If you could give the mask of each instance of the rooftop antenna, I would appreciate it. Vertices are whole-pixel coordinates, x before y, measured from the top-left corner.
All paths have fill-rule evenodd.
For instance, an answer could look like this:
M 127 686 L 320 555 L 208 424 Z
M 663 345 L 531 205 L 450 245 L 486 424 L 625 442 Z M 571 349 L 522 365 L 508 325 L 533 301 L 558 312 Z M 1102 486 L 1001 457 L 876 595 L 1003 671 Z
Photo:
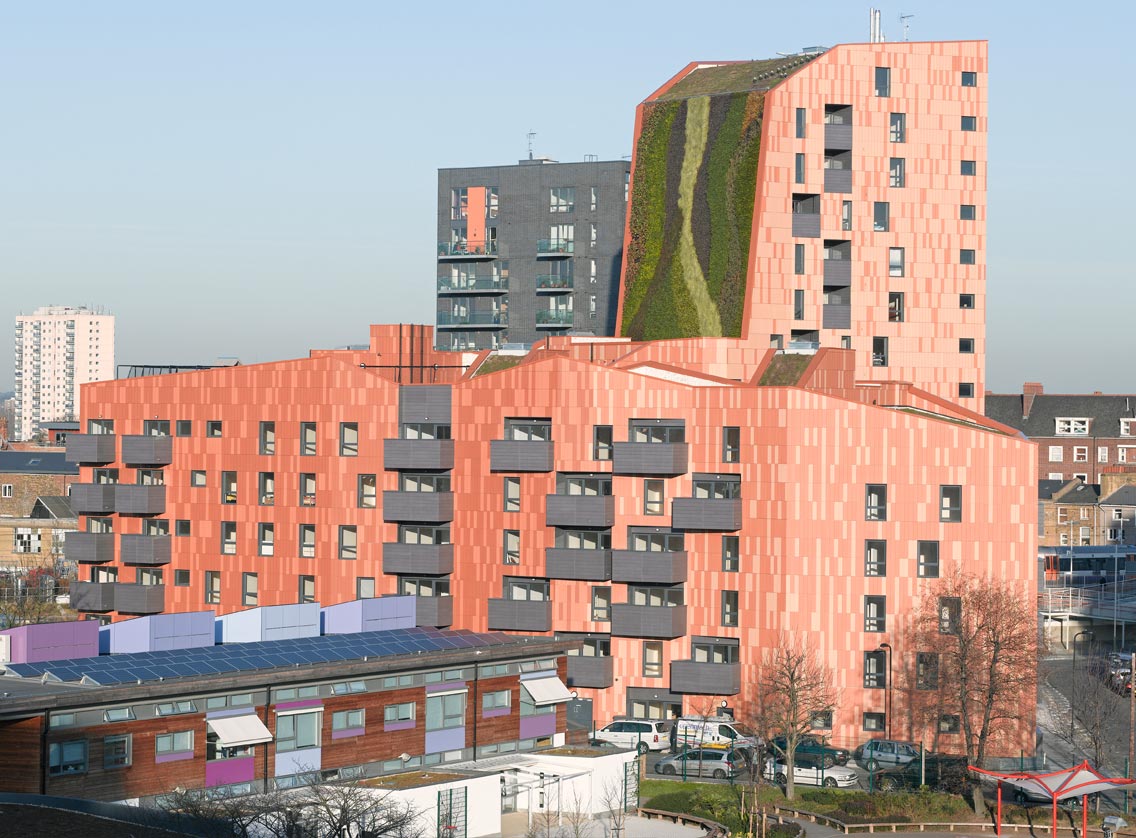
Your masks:
M 909 24 L 908 20 L 914 17 L 914 13 L 910 14 L 904 14 L 900 13 L 899 18 L 903 32 L 903 41 L 908 41 Z
M 537 133 L 531 129 L 527 132 L 528 146 L 528 159 L 531 160 L 533 159 L 533 141 Z

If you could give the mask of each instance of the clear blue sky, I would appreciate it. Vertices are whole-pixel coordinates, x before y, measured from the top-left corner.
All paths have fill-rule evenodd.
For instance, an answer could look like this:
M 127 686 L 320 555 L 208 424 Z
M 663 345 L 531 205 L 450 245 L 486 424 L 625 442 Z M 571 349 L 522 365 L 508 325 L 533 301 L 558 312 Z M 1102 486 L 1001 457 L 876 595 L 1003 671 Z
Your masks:
M 102 304 L 117 314 L 118 362 L 198 364 L 229 354 L 250 362 L 301 356 L 310 348 L 365 342 L 369 322 L 433 321 L 436 168 L 510 163 L 525 155 L 527 130 L 537 131 L 535 151 L 563 161 L 629 155 L 635 104 L 691 59 L 758 59 L 808 46 L 867 40 L 869 4 L 732 2 L 404 3 L 259 0 L 12 2 L 0 3 L 0 334 L 10 334 L 14 316 L 48 304 Z M 1043 380 L 1050 391 L 1136 391 L 1128 363 L 1133 356 L 1136 277 L 1124 248 L 1133 240 L 1135 164 L 1125 139 L 1134 137 L 1132 4 L 909 2 L 882 7 L 886 37 L 900 40 L 899 12 L 912 13 L 910 40 L 987 38 L 990 42 L 989 385 L 1010 392 L 1024 380 Z M 0 350 L 0 390 L 11 388 L 12 352 Z

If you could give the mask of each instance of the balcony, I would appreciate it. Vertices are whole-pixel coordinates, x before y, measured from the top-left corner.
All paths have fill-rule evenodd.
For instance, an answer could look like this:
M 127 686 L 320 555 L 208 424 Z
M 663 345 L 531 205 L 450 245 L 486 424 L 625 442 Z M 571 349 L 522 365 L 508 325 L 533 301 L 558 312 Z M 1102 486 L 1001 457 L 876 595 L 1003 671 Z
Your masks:
M 614 525 L 614 497 L 609 495 L 567 495 L 551 494 L 546 496 L 546 526 L 606 528 Z
M 166 506 L 166 487 L 162 485 L 136 485 L 118 484 L 115 488 L 115 511 L 121 514 L 155 515 L 164 513 Z
M 847 287 L 851 285 L 852 277 L 852 264 L 851 259 L 825 259 L 823 263 L 823 284 L 826 286 Z
M 613 658 L 609 656 L 596 656 L 568 655 L 567 660 L 567 687 L 572 688 L 592 688 L 601 689 L 610 687 L 614 684 L 613 673 Z
M 614 582 L 640 584 L 677 584 L 685 582 L 687 578 L 687 553 L 683 551 L 653 551 L 615 550 L 612 554 L 611 580 Z
M 115 511 L 115 494 L 116 484 L 103 483 L 99 484 L 71 484 L 70 500 L 73 511 L 79 514 L 93 514 L 98 515 L 110 513 Z
M 397 438 L 383 440 L 384 470 L 451 470 L 454 465 L 454 444 L 452 439 L 406 439 Z
M 574 240 L 548 239 L 538 240 L 537 247 L 537 259 L 558 258 L 566 258 L 572 256 L 574 252 Z
M 172 463 L 172 438 L 168 436 L 138 435 L 127 435 L 122 438 L 122 462 L 129 465 L 167 465 Z
M 453 544 L 422 544 L 390 543 L 383 543 L 383 572 L 387 574 L 416 575 L 443 575 L 452 573 L 454 568 Z
M 824 127 L 824 146 L 826 150 L 841 151 L 848 151 L 852 150 L 853 134 L 853 127 L 850 123 L 826 123 Z
M 171 557 L 171 540 L 169 535 L 163 535 L 122 534 L 120 538 L 120 550 L 122 563 L 127 565 L 158 566 L 169 564 Z
M 545 632 L 551 630 L 551 602 L 547 600 L 540 601 L 493 598 L 488 600 L 488 629 L 493 630 L 505 630 Z
M 460 278 L 446 277 L 439 277 L 437 281 L 437 291 L 439 296 L 475 295 L 494 295 L 507 293 L 509 289 L 508 278 L 493 275 Z
M 383 514 L 385 522 L 413 522 L 436 523 L 449 522 L 453 520 L 453 492 L 421 492 L 383 491 Z
M 149 585 L 118 583 L 114 598 L 114 607 L 119 613 L 144 615 L 161 613 L 164 609 L 165 591 L 165 585 Z
M 677 530 L 725 532 L 733 532 L 742 528 L 742 502 L 740 498 L 675 498 L 672 502 L 672 527 Z
M 852 170 L 848 168 L 826 168 L 824 171 L 824 193 L 839 193 L 850 194 L 852 191 Z
M 800 213 L 794 212 L 792 216 L 792 235 L 795 237 L 801 237 L 820 238 L 820 213 Z
M 574 311 L 569 311 L 540 310 L 536 311 L 535 324 L 537 328 L 567 328 L 573 325 L 574 321 Z
M 553 468 L 554 445 L 553 441 L 527 440 L 509 440 L 492 440 L 490 444 L 490 453 L 491 471 L 520 472 L 551 472 Z
M 91 582 L 71 581 L 70 586 L 70 604 L 73 609 L 82 612 L 108 612 L 115 609 L 115 590 L 118 584 L 114 582 Z
M 687 622 L 686 606 L 663 606 L 635 605 L 628 603 L 614 603 L 612 607 L 611 634 L 615 636 L 673 639 L 685 635 Z
M 603 581 L 611 579 L 612 552 L 610 550 L 594 549 L 560 548 L 551 547 L 546 549 L 545 555 L 546 559 L 545 576 L 549 578 L 574 580 Z
M 427 597 L 419 596 L 415 598 L 416 612 L 416 627 L 428 627 L 443 628 L 451 626 L 453 622 L 453 598 L 449 596 L 435 596 Z
M 688 469 L 688 447 L 686 443 L 616 442 L 613 446 L 613 473 L 619 475 L 653 475 L 670 476 L 685 473 Z
M 65 546 L 65 556 L 68 561 L 86 564 L 99 564 L 114 560 L 114 533 L 70 532 L 66 535 Z
M 829 329 L 840 329 L 845 330 L 850 329 L 851 316 L 849 304 L 825 304 L 822 309 L 822 327 Z
M 437 252 L 439 261 L 450 261 L 467 260 L 472 261 L 496 259 L 498 251 L 497 241 L 480 241 L 450 242 L 438 242 Z
M 437 324 L 440 329 L 477 327 L 490 328 L 505 328 L 508 324 L 508 315 L 504 312 L 482 311 L 460 313 L 448 312 L 437 312 Z
M 84 464 L 103 464 L 112 462 L 116 459 L 115 446 L 115 434 L 68 434 L 65 457 L 68 462 Z
M 670 663 L 670 687 L 673 692 L 708 695 L 737 695 L 740 691 L 740 663 L 714 663 L 689 660 L 675 660 Z
M 574 278 L 551 275 L 537 275 L 535 285 L 537 294 L 559 294 L 571 292 L 574 288 Z

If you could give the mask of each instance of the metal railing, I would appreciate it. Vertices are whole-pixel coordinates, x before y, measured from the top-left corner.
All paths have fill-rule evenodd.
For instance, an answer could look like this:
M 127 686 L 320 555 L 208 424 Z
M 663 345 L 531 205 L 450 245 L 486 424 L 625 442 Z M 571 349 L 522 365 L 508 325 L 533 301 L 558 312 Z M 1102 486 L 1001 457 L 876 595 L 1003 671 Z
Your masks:
M 537 242 L 537 254 L 574 254 L 574 240 L 556 239 L 542 239 Z
M 486 276 L 470 276 L 457 278 L 451 277 L 439 277 L 437 281 L 437 291 L 442 292 L 448 292 L 455 293 L 485 291 L 507 291 L 509 287 L 508 278 L 500 276 L 488 275 Z
M 498 251 L 496 241 L 467 241 L 451 242 L 443 241 L 438 243 L 438 256 L 488 256 L 495 255 Z
M 554 275 L 540 275 L 536 277 L 536 290 L 562 290 L 566 291 L 574 289 L 574 278 Z

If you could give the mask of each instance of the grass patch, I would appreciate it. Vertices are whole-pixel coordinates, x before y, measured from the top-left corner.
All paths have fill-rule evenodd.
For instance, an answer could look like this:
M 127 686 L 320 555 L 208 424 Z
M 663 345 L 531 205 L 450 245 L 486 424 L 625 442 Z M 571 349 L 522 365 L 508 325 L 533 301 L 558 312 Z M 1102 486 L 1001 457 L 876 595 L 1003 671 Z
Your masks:
M 472 377 L 477 377 L 483 375 L 490 374 L 511 368 L 517 365 L 526 357 L 522 355 L 495 355 L 487 358 L 477 369 Z
M 775 355 L 759 381 L 759 386 L 796 386 L 814 356 L 793 354 L 791 355 Z
M 804 62 L 797 56 L 751 61 L 697 69 L 678 82 L 654 101 L 664 101 L 702 95 L 767 89 L 778 83 L 790 72 Z
M 466 775 L 453 773 L 433 772 L 415 772 L 414 771 L 361 781 L 362 785 L 369 787 L 391 789 L 402 789 L 418 787 L 466 779 Z

